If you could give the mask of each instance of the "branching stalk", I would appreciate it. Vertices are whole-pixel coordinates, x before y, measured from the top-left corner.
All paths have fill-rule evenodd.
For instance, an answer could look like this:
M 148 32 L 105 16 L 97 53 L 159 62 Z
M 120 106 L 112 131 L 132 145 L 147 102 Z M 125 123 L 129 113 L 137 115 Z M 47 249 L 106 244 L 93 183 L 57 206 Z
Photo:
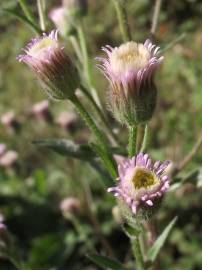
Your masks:
M 117 176 L 115 164 L 113 156 L 108 147 L 108 143 L 106 138 L 104 134 L 99 130 L 95 123 L 82 104 L 76 96 L 75 96 L 71 98 L 72 103 L 74 104 L 77 110 L 87 125 L 91 131 L 95 136 L 99 145 L 102 149 L 102 150 L 105 154 L 104 157 L 100 156 L 102 159 L 105 165 L 108 164 L 109 164 L 107 168 L 112 176 L 113 178 Z
M 120 29 L 123 39 L 124 42 L 130 41 L 132 38 L 129 26 L 127 17 L 127 13 L 126 8 L 124 3 L 120 3 L 122 2 L 119 0 L 113 0 L 114 5 L 116 10 L 118 20 Z
M 94 107 L 94 108 L 102 121 L 105 127 L 108 132 L 110 139 L 115 146 L 119 144 L 117 142 L 118 140 L 112 130 L 112 129 L 106 119 L 102 111 L 93 98 L 87 89 L 82 85 L 80 86 L 82 87 L 80 87 L 82 91 L 88 99 L 92 104 Z

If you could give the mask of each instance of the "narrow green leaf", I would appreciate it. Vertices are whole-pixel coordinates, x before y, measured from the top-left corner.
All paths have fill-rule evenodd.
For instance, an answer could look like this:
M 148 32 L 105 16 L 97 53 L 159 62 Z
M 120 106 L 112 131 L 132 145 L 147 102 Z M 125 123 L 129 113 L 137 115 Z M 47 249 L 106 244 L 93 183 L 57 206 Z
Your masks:
M 31 21 L 24 16 L 20 14 L 14 10 L 10 9 L 1 9 L 5 12 L 15 17 L 20 20 L 26 24 L 33 30 L 38 34 L 41 34 L 41 32 L 40 28 Z
M 148 254 L 148 260 L 154 262 L 157 256 L 164 244 L 171 230 L 175 224 L 177 220 L 178 217 L 175 217 L 166 227 L 159 237 L 157 239 L 153 245 L 149 250 L 147 256 Z
M 93 152 L 91 145 L 85 144 L 77 144 L 70 140 L 64 139 L 45 139 L 41 140 L 37 140 L 32 142 L 38 146 L 43 147 L 45 147 L 51 149 L 56 152 L 62 155 L 76 158 L 86 160 L 91 160 L 97 157 L 99 157 L 98 156 L 94 150 Z M 118 154 L 123 155 L 123 149 L 113 147 L 110 149 L 113 154 Z
M 88 162 L 95 171 L 99 173 L 102 177 L 103 182 L 105 186 L 106 187 L 110 187 L 108 186 L 112 185 L 113 181 L 111 177 L 107 171 L 103 168 L 98 159 L 95 159 L 98 157 L 91 147 L 87 144 L 83 144 L 81 145 L 77 144 L 70 140 L 62 139 L 47 139 L 43 140 L 39 140 L 32 142 L 36 145 L 40 147 L 45 147 L 54 151 L 59 154 L 64 156 L 79 159 Z M 112 151 L 117 151 L 117 149 L 112 148 Z
M 27 19 L 34 23 L 35 23 L 35 19 L 30 9 L 30 5 L 28 4 L 26 0 L 18 0 L 19 4 L 21 7 Z
M 105 270 L 107 269 L 114 270 L 129 270 L 126 268 L 119 262 L 103 256 L 97 255 L 88 255 L 87 257 L 96 264 L 101 267 Z
M 97 156 L 96 155 L 89 145 L 85 144 L 79 145 L 80 144 L 75 144 L 73 141 L 64 139 L 48 139 L 44 140 L 39 140 L 32 142 L 38 146 L 48 148 L 62 155 L 79 159 L 88 161 L 93 159 Z

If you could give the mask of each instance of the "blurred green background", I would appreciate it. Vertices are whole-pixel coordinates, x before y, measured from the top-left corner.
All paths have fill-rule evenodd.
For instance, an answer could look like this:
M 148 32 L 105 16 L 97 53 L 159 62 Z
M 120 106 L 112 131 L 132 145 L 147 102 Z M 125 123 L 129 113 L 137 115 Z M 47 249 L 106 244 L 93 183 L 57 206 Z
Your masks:
M 122 232 L 116 217 L 112 212 L 115 202 L 114 198 L 106 193 L 103 179 L 86 162 L 64 157 L 44 148 L 37 147 L 32 141 L 47 138 L 65 138 L 80 143 L 88 142 L 90 133 L 81 120 L 75 114 L 73 107 L 67 102 L 49 102 L 50 122 L 38 118 L 31 111 L 34 104 L 47 98 L 34 76 L 25 65 L 18 62 L 16 58 L 30 39 L 35 35 L 28 26 L 3 10 L 6 7 L 22 14 L 18 2 L 13 0 L 0 0 L 0 117 L 11 111 L 15 113 L 15 125 L 10 127 L 1 120 L 0 129 L 0 143 L 6 144 L 8 150 L 16 151 L 19 156 L 14 166 L 0 166 L 0 217 L 7 225 L 11 238 L 6 245 L 12 257 L 22 264 L 22 270 L 43 270 L 84 269 L 91 270 L 100 269 L 85 256 L 96 251 L 104 254 L 99 235 L 99 229 L 111 245 L 117 258 L 130 266 L 131 257 L 129 242 Z M 148 150 L 155 159 L 168 159 L 178 162 L 190 151 L 201 133 L 202 123 L 202 30 L 202 2 L 198 0 L 163 1 L 156 38 L 162 49 L 172 45 L 164 53 L 165 61 L 156 78 L 158 89 L 158 106 L 150 125 Z M 202 222 L 200 176 L 202 157 L 201 149 L 186 169 L 183 176 L 193 170 L 200 170 L 190 178 L 188 183 L 167 195 L 160 210 L 155 219 L 159 233 L 176 214 L 179 219 L 159 257 L 159 269 L 186 270 L 202 270 Z M 93 72 L 95 85 L 106 111 L 107 103 L 106 92 L 108 87 L 105 79 L 96 67 L 95 57 L 102 54 L 101 47 L 107 44 L 115 46 L 122 42 L 114 8 L 110 0 L 89 0 L 88 14 L 84 19 L 84 29 L 91 61 L 94 66 Z M 155 1 L 145 0 L 127 0 L 126 2 L 130 27 L 134 41 L 141 42 L 148 38 Z M 65 216 L 60 207 L 61 201 L 69 197 L 76 197 L 80 202 L 80 209 L 70 217 Z M 16 269 L 8 257 L 0 253 L 0 269 L 4 270 Z M 127 138 L 125 128 L 119 126 L 109 115 L 112 127 L 118 131 L 122 141 L 126 146 Z M 58 123 L 58 118 L 62 112 L 71 112 L 73 116 L 64 128 Z M 60 1 L 48 1 L 46 14 L 55 6 L 60 5 Z M 36 1 L 28 0 L 31 9 L 38 20 Z M 63 39 L 64 47 L 75 57 L 70 41 Z M 96 222 L 92 218 L 92 212 L 96 214 L 100 229 L 96 228 Z M 47 18 L 47 29 L 51 30 L 54 26 Z M 89 191 L 92 196 L 89 203 Z

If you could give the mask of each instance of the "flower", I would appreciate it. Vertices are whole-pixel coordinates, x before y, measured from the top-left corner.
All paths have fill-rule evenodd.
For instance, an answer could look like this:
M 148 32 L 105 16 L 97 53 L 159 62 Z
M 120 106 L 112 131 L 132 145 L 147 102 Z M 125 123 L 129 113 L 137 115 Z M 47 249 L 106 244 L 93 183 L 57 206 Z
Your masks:
M 65 129 L 68 129 L 74 127 L 74 126 L 78 120 L 77 114 L 72 111 L 73 112 L 70 111 L 66 112 L 61 112 L 61 113 L 58 117 L 56 121 L 57 124 L 61 127 Z
M 118 47 L 113 48 L 110 46 L 103 47 L 103 50 L 107 53 L 107 58 L 98 58 L 101 63 L 100 67 L 103 72 L 110 83 L 110 89 L 109 96 L 110 108 L 116 119 L 123 123 L 127 123 L 128 125 L 132 125 L 147 121 L 152 117 L 155 108 L 157 91 L 154 82 L 154 75 L 156 70 L 164 58 L 159 56 L 159 47 L 152 44 L 150 40 L 146 40 L 145 44 L 136 43 L 132 41 L 125 43 Z
M 18 159 L 18 153 L 16 151 L 10 150 L 6 152 L 1 156 L 0 161 L 0 165 L 3 167 L 8 168 L 12 168 L 16 163 Z
M 115 196 L 119 198 L 131 209 L 133 214 L 136 215 L 141 208 L 151 208 L 161 199 L 164 194 L 168 189 L 170 180 L 168 175 L 165 174 L 165 171 L 168 166 L 170 162 L 168 161 L 161 163 L 157 160 L 154 164 L 147 154 L 139 153 L 131 159 L 125 159 L 118 167 L 119 176 L 118 180 L 119 180 L 118 186 L 108 188 L 108 192 L 113 192 Z
M 66 8 L 62 6 L 58 6 L 60 7 L 56 7 L 50 11 L 49 16 L 49 17 L 55 25 L 59 31 L 64 37 L 67 35 L 74 35 L 75 33 L 75 27 L 71 18 L 68 13 Z
M 52 120 L 52 116 L 51 113 L 49 109 L 49 102 L 48 100 L 44 100 L 39 102 L 35 104 L 34 104 L 31 110 L 31 111 L 35 117 L 39 119 L 39 120 L 43 120 L 49 122 L 53 121 Z
M 60 209 L 63 215 L 66 217 L 70 214 L 74 214 L 79 213 L 79 212 L 81 209 L 81 204 L 79 200 L 75 197 L 69 197 L 65 198 L 65 199 L 61 201 L 60 205 Z
M 27 46 L 25 50 L 25 54 L 18 57 L 18 60 L 27 64 L 35 73 L 39 79 L 43 87 L 52 98 L 57 99 L 66 99 L 71 98 L 74 94 L 75 90 L 78 86 L 79 82 L 79 76 L 77 70 L 69 56 L 64 52 L 64 48 L 60 47 L 57 36 L 57 30 L 53 30 L 49 35 L 44 33 L 41 37 L 33 39 Z

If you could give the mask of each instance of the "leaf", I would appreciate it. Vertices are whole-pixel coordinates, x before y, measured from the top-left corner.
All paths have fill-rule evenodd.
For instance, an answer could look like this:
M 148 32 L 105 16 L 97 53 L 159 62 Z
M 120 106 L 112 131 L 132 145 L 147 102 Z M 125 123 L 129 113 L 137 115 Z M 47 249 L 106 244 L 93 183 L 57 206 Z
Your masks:
M 113 260 L 109 258 L 103 256 L 97 255 L 88 255 L 87 257 L 96 264 L 101 267 L 105 270 L 107 269 L 116 270 L 128 270 L 128 269 L 124 267 L 121 263 L 115 260 Z
M 164 244 L 171 230 L 175 224 L 177 220 L 178 217 L 175 217 L 166 227 L 159 237 L 157 239 L 153 245 L 149 250 L 147 255 L 149 260 L 152 262 L 154 262 L 157 256 Z
M 62 155 L 79 159 L 88 161 L 93 159 L 97 156 L 96 155 L 89 145 L 85 144 L 79 145 L 80 144 L 75 144 L 73 141 L 64 139 L 48 139 L 44 140 L 39 140 L 32 142 L 38 146 L 45 147 L 46 147 Z
M 33 143 L 41 147 L 45 147 L 50 149 L 61 155 L 86 161 L 90 163 L 91 167 L 102 176 L 103 184 L 104 182 L 105 187 L 107 187 L 111 186 L 113 182 L 112 179 L 108 173 L 101 165 L 98 160 L 96 160 L 97 155 L 96 154 L 91 148 L 88 144 L 81 144 L 83 145 L 75 144 L 73 141 L 64 139 L 45 139 L 47 140 L 42 140 L 34 141 Z
M 97 150 L 97 147 L 93 144 L 90 145 L 86 144 L 77 144 L 70 140 L 62 139 L 46 139 L 42 140 L 37 140 L 32 142 L 38 146 L 45 147 L 51 149 L 56 152 L 62 155 L 76 158 L 84 160 L 90 160 L 94 159 L 99 156 L 96 154 L 95 147 Z M 113 147 L 110 149 L 112 153 L 117 154 L 122 154 L 123 150 L 121 148 Z
M 8 13 L 13 16 L 17 18 L 26 24 L 33 30 L 38 34 L 41 34 L 41 32 L 40 28 L 31 21 L 24 16 L 20 14 L 14 10 L 10 9 L 4 9 L 6 8 L 2 9 L 4 12 Z

